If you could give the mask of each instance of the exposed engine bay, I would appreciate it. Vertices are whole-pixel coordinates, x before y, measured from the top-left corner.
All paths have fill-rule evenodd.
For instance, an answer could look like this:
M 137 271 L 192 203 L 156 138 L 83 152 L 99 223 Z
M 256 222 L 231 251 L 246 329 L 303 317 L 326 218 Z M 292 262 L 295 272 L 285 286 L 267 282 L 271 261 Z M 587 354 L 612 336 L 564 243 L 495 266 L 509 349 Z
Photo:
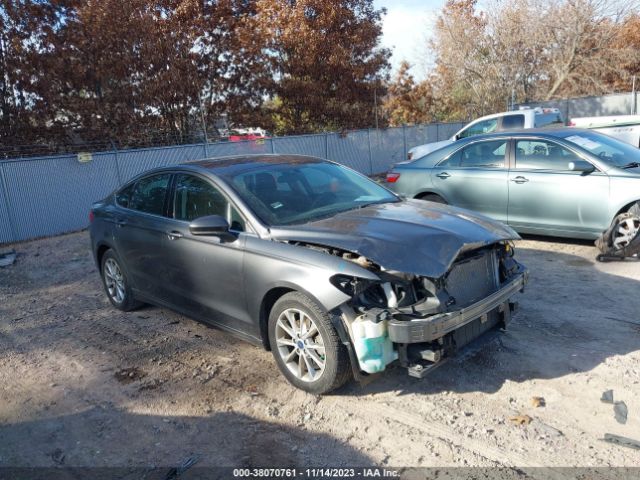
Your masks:
M 455 351 L 494 327 L 505 327 L 517 305 L 508 299 L 515 292 L 522 291 L 527 279 L 526 269 L 515 260 L 513 244 L 508 240 L 461 253 L 446 273 L 437 279 L 387 269 L 362 255 L 335 248 L 301 242 L 287 243 L 324 252 L 354 263 L 374 273 L 379 281 L 338 274 L 331 278 L 332 285 L 352 298 L 340 307 L 337 314 L 349 335 L 360 371 L 369 374 L 383 371 L 388 364 L 398 360 L 401 366 L 408 368 L 410 375 L 420 377 Z

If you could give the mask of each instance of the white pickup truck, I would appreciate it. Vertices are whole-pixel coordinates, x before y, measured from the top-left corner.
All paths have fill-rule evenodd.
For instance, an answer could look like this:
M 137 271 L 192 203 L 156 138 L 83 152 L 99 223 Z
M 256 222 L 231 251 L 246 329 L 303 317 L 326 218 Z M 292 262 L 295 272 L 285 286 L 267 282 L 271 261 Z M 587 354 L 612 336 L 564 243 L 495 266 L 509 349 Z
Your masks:
M 617 116 L 589 117 L 580 117 L 571 119 L 569 126 L 596 130 L 600 132 L 640 148 L 640 115 L 619 115 Z
M 430 143 L 413 147 L 408 152 L 408 159 L 410 160 L 419 158 L 429 153 L 445 146 L 457 140 L 471 136 L 481 134 L 514 129 L 522 129 L 539 128 L 553 126 L 563 126 L 564 122 L 560 110 L 556 108 L 543 108 L 539 107 L 531 108 L 521 106 L 519 110 L 498 113 L 481 117 L 473 121 L 466 125 L 449 139 L 442 141 Z

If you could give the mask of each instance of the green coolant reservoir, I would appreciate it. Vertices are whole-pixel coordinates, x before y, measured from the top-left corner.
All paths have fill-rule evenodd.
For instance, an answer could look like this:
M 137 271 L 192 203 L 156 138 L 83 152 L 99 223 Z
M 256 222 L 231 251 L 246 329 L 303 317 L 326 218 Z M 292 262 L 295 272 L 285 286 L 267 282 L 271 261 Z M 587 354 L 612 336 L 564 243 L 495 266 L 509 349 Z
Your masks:
M 398 358 L 397 353 L 393 348 L 393 345 L 388 335 L 386 319 L 373 319 L 363 315 L 355 319 L 351 326 L 354 338 L 354 347 L 361 369 L 368 373 L 374 373 L 383 371 L 387 365 Z

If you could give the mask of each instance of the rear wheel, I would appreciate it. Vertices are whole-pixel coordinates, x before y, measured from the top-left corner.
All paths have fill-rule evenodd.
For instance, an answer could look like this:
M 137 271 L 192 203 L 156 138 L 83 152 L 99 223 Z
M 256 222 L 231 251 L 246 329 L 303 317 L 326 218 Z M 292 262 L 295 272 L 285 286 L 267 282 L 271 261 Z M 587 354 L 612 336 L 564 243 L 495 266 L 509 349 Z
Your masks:
M 270 312 L 268 327 L 270 346 L 278 367 L 289 382 L 298 388 L 313 394 L 325 394 L 340 387 L 350 379 L 350 366 L 348 353 L 331 323 L 329 316 L 310 297 L 298 292 L 291 292 L 281 297 L 275 304 Z
M 143 305 L 134 298 L 129 282 L 122 268 L 120 259 L 111 248 L 104 253 L 101 263 L 101 274 L 104 287 L 110 302 L 116 308 L 123 311 L 131 311 Z
M 424 194 L 417 197 L 416 198 L 421 200 L 435 202 L 433 203 L 447 204 L 447 203 L 443 198 L 436 194 Z

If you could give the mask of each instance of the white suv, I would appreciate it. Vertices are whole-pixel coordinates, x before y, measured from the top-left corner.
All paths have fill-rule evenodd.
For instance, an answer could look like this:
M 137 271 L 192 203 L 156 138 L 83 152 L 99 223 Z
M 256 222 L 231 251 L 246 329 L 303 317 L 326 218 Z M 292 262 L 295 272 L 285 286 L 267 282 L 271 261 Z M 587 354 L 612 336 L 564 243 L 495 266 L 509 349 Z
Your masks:
M 503 112 L 482 117 L 468 124 L 447 140 L 422 145 L 411 148 L 408 152 L 408 160 L 416 159 L 445 146 L 457 140 L 475 135 L 514 129 L 522 129 L 563 126 L 564 122 L 560 110 L 556 108 L 535 108 L 521 107 L 516 111 Z

